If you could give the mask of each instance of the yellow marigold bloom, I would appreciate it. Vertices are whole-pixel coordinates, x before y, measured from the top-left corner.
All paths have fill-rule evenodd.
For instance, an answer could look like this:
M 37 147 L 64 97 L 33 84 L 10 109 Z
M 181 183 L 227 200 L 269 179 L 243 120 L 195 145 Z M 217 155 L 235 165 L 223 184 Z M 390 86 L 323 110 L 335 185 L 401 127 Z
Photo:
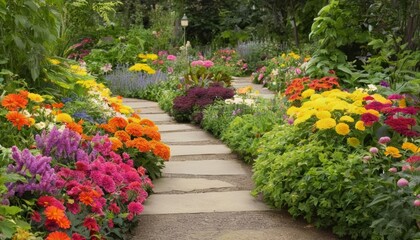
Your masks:
M 347 141 L 348 144 L 353 147 L 356 147 L 360 145 L 360 143 L 359 139 L 352 137 L 350 138 L 348 138 Z
M 381 95 L 379 94 L 372 94 L 374 95 L 370 95 L 376 100 L 374 101 L 377 101 L 384 104 L 391 104 L 392 102 L 391 100 L 387 99 Z
M 294 115 L 298 112 L 299 112 L 300 109 L 294 106 L 290 107 L 287 111 L 286 114 L 290 116 Z
M 282 58 L 285 58 L 286 56 L 285 52 L 284 54 L 283 52 L 281 55 Z
M 380 116 L 380 113 L 377 111 L 373 109 L 369 109 L 364 112 L 369 113 L 370 113 L 378 117 Z
M 355 128 L 360 131 L 365 131 L 365 126 L 363 121 L 357 121 L 355 125 Z
M 245 86 L 247 87 L 238 88 L 237 91 L 238 94 L 245 94 L 252 91 L 253 87 L 252 89 L 252 86 Z
M 123 106 L 120 106 L 120 113 L 124 114 L 128 114 L 133 112 L 133 109 L 130 107 L 125 105 L 121 105 Z
M 12 240 L 24 240 L 33 239 L 34 237 L 34 235 L 26 230 L 19 227 L 18 227 L 15 234 L 13 235 Z
M 345 122 L 354 122 L 354 119 L 352 117 L 348 116 L 342 116 L 340 119 L 340 121 Z
M 311 115 L 310 114 L 306 114 L 302 116 L 295 119 L 293 123 L 295 124 L 293 125 L 297 125 L 306 121 L 310 118 L 311 118 Z
M 48 58 L 47 60 L 52 64 L 55 65 L 57 65 L 61 63 L 59 60 L 55 59 Z
M 311 89 L 309 89 L 305 90 L 304 93 L 303 91 L 301 95 L 303 98 L 307 98 L 311 96 L 315 93 L 315 90 Z
M 78 75 L 85 76 L 87 75 L 87 71 L 85 69 L 78 65 L 71 65 L 70 68 L 70 70 L 74 73 Z
M 149 65 L 141 63 L 136 63 L 136 64 L 130 67 L 129 70 L 130 71 L 144 71 L 149 74 L 155 74 L 156 71 L 149 66 Z
M 414 144 L 410 142 L 404 142 L 402 145 L 402 149 L 406 150 L 410 150 L 411 152 L 416 153 L 420 152 L 420 147 L 419 147 Z
M 348 125 L 345 123 L 338 123 L 335 128 L 335 130 L 338 134 L 343 135 L 347 135 L 350 131 L 349 125 Z
M 60 122 L 69 123 L 73 122 L 73 120 L 71 116 L 69 114 L 65 113 L 61 113 L 55 116 L 57 117 L 55 118 L 56 122 Z
M 153 61 L 157 59 L 158 59 L 158 55 L 154 54 L 147 54 L 146 57 L 147 55 L 147 59 L 149 59 Z
M 319 119 L 331 118 L 331 113 L 328 111 L 320 111 L 316 113 L 316 117 Z
M 35 119 L 30 117 L 29 119 L 28 117 L 28 119 L 30 126 L 34 125 L 36 121 L 35 120 Z
M 138 54 L 138 57 L 142 59 L 146 59 L 147 57 L 147 55 L 142 53 Z
M 320 130 L 326 129 L 330 129 L 335 127 L 336 125 L 336 121 L 334 119 L 330 118 L 323 118 L 325 119 L 321 119 L 316 122 L 315 125 L 317 129 L 322 129 Z
M 41 95 L 33 93 L 29 93 L 28 96 L 29 99 L 35 102 L 43 102 L 45 100 Z
M 311 94 L 310 100 L 312 100 L 312 101 L 317 99 L 322 98 L 322 95 L 318 94 L 313 94 L 312 96 Z
M 406 100 L 404 99 L 402 99 L 398 101 L 398 104 L 400 108 L 404 108 L 407 107 L 406 102 Z
M 384 154 L 387 156 L 390 156 L 394 158 L 400 158 L 402 156 L 399 151 L 398 148 L 392 147 L 393 146 L 390 146 L 386 147 Z

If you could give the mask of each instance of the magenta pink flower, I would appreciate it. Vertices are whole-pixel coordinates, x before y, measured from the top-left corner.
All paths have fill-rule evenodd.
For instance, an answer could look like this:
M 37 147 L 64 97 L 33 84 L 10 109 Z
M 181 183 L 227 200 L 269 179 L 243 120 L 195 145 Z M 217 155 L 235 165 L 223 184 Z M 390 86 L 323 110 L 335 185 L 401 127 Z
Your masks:
M 378 142 L 381 144 L 386 144 L 391 141 L 390 137 L 386 136 L 382 137 L 381 137 Z
M 393 167 L 391 169 L 390 167 L 388 171 L 392 173 L 396 173 L 398 171 L 397 168 Z
M 205 68 L 209 68 L 213 66 L 215 64 L 213 62 L 209 60 L 205 60 L 204 62 L 203 60 L 203 65 Z
M 174 61 L 178 58 L 176 56 L 172 55 L 168 55 L 167 58 L 167 60 L 172 61 Z
M 420 207 L 420 200 L 416 199 L 417 200 L 414 200 L 413 204 L 415 205 L 413 206 Z
M 136 215 L 140 214 L 143 210 L 144 209 L 142 204 L 137 202 L 130 202 L 128 205 L 128 211 L 133 214 Z
M 300 68 L 296 68 L 295 71 L 296 74 L 299 75 L 303 72 L 302 71 Z
M 397 186 L 400 187 L 404 187 L 408 186 L 409 183 L 407 179 L 403 178 L 399 179 L 397 182 Z

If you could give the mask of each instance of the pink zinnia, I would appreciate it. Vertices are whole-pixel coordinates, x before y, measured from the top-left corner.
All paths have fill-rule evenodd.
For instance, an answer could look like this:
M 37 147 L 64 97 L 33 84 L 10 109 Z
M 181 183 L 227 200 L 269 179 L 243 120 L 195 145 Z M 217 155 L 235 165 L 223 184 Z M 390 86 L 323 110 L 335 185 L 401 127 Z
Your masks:
M 369 150 L 370 153 L 374 154 L 378 153 L 379 149 L 378 151 L 378 148 L 374 147 L 371 147 Z
M 412 163 L 420 162 L 420 156 L 413 156 L 415 155 L 412 156 L 405 160 L 407 161 L 405 162 Z
M 120 209 L 117 205 L 116 203 L 112 203 L 109 207 L 109 210 L 114 213 L 117 214 L 121 213 L 120 212 Z
M 408 179 L 407 181 L 405 178 L 402 178 L 397 181 L 397 186 L 400 187 L 405 187 L 409 185 Z
M 417 200 L 414 200 L 413 204 L 415 205 L 413 206 L 420 207 L 420 200 L 416 199 Z
M 205 60 L 204 62 L 203 60 L 203 66 L 207 68 L 209 68 L 213 66 L 215 64 L 213 62 L 209 60 Z
M 178 58 L 176 56 L 172 55 L 168 55 L 167 58 L 167 60 L 172 61 L 174 61 Z
M 133 214 L 136 215 L 140 214 L 143 210 L 143 208 L 142 204 L 141 204 L 137 202 L 130 202 L 128 205 L 128 211 Z
M 83 227 L 84 226 L 91 231 L 99 232 L 97 231 L 99 231 L 99 227 L 96 220 L 95 219 L 91 217 L 87 217 L 87 219 L 86 217 L 83 223 Z
M 390 94 L 392 95 L 388 96 L 388 99 L 391 100 L 396 100 L 402 99 L 406 98 L 402 95 L 398 94 Z
M 393 167 L 388 170 L 388 171 L 392 173 L 396 173 L 398 171 L 397 168 Z
M 300 68 L 296 68 L 295 71 L 296 74 L 298 75 L 302 73 L 302 70 Z
M 381 144 L 386 144 L 391 141 L 391 138 L 387 136 L 383 136 L 385 137 L 381 137 L 378 142 Z

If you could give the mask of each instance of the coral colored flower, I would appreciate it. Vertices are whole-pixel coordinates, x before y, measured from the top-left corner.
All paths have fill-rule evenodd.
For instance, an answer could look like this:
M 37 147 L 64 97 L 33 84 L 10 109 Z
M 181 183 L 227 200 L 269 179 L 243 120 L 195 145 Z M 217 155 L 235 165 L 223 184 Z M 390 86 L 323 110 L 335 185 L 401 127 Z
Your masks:
M 60 228 L 65 229 L 66 229 L 70 228 L 71 224 L 68 218 L 66 217 L 62 217 L 64 218 L 57 219 L 56 222 Z
M 51 233 L 47 236 L 46 240 L 71 240 L 69 236 L 66 233 L 62 232 L 60 232 L 56 231 Z
M 108 125 L 109 124 L 117 128 L 121 128 L 122 129 L 126 127 L 128 123 L 127 122 L 124 118 L 120 117 L 114 117 L 112 118 L 108 121 Z
M 19 130 L 21 130 L 23 126 L 30 126 L 31 124 L 28 118 L 24 115 L 16 111 L 11 111 L 6 114 L 6 116 L 7 120 L 13 124 Z
M 348 125 L 344 123 L 338 123 L 335 128 L 336 132 L 341 135 L 347 135 L 350 131 L 350 129 Z
M 54 206 L 48 206 L 44 211 L 45 216 L 50 220 L 57 220 L 61 218 L 65 217 L 64 210 L 58 208 Z
M 397 148 L 391 146 L 387 146 L 384 153 L 386 156 L 390 156 L 394 158 L 400 158 L 402 156 Z
M 65 113 L 59 113 L 61 114 L 57 114 L 55 120 L 58 122 L 70 123 L 74 121 L 73 120 L 71 116 L 69 114 Z
M 133 214 L 136 215 L 140 214 L 143 210 L 144 208 L 141 203 L 135 202 L 130 202 L 128 205 L 128 211 Z
M 158 156 L 165 160 L 169 160 L 170 156 L 170 149 L 167 145 L 160 142 L 152 142 L 154 143 L 152 148 L 153 153 Z
M 355 128 L 360 131 L 365 131 L 365 126 L 363 121 L 357 121 L 355 125 Z
M 420 152 L 420 147 L 419 147 L 414 144 L 410 142 L 404 142 L 402 145 L 402 149 L 407 150 L 409 150 L 414 153 Z
M 123 147 L 123 144 L 118 138 L 114 137 L 109 137 L 110 142 L 111 140 L 112 145 L 112 149 L 113 151 L 117 151 L 119 149 Z
M 121 142 L 125 142 L 129 140 L 131 140 L 131 139 L 130 135 L 126 132 L 122 130 L 119 130 L 114 133 L 114 137 L 118 138 Z
M 16 111 L 16 110 L 25 108 L 28 102 L 28 100 L 23 96 L 19 94 L 7 94 L 3 99 L 1 103 L 1 105 L 10 111 Z
M 140 151 L 143 152 L 147 152 L 151 150 L 151 146 L 149 142 L 145 139 L 141 137 L 139 137 L 132 140 L 128 141 L 125 143 L 127 147 L 132 147 L 136 148 Z
M 325 119 L 321 119 L 316 122 L 315 125 L 317 129 L 322 129 L 320 130 L 334 128 L 336 125 L 336 121 L 334 119 L 330 118 L 323 118 Z
M 141 124 L 135 123 L 130 123 L 126 126 L 125 130 L 127 133 L 133 136 L 140 137 L 143 135 L 143 128 Z
M 41 95 L 33 93 L 29 93 L 28 96 L 29 99 L 35 102 L 43 102 L 45 100 Z
M 99 231 L 99 227 L 96 220 L 95 219 L 91 217 L 86 217 L 88 218 L 85 218 L 83 222 L 83 226 L 85 226 L 88 230 L 97 232 Z
M 148 119 L 144 118 L 140 120 L 140 124 L 142 125 L 146 125 L 152 127 L 156 126 L 155 125 L 154 122 Z
M 360 143 L 359 139 L 352 137 L 350 138 L 348 138 L 347 141 L 348 144 L 353 147 L 356 147 L 360 145 Z

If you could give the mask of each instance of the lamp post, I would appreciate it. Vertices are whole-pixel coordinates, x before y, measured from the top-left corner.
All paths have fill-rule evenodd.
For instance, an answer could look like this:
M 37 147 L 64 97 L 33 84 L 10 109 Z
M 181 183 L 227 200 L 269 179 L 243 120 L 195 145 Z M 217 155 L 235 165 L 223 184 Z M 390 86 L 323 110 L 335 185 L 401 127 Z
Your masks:
M 188 65 L 189 67 L 188 54 L 188 50 L 186 44 L 186 28 L 188 25 L 188 19 L 186 15 L 185 16 L 185 12 L 183 16 L 181 19 L 181 26 L 183 27 L 184 33 L 184 45 L 183 45 L 185 49 L 186 53 L 187 66 Z

